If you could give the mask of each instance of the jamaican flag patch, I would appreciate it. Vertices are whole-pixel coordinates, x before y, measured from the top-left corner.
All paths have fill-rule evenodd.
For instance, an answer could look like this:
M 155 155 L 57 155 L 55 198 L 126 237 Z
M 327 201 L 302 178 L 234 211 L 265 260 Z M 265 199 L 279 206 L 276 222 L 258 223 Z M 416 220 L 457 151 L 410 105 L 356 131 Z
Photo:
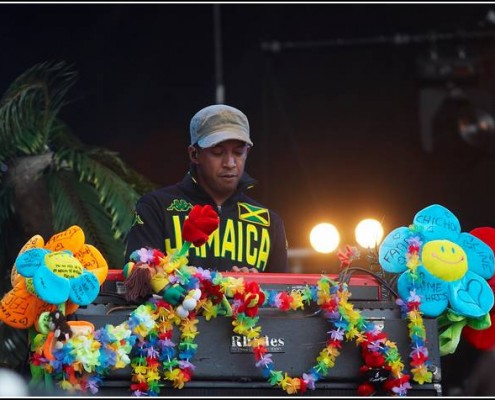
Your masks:
M 259 207 L 246 203 L 238 203 L 239 215 L 239 219 L 256 224 L 264 226 L 270 226 L 270 218 L 268 209 Z

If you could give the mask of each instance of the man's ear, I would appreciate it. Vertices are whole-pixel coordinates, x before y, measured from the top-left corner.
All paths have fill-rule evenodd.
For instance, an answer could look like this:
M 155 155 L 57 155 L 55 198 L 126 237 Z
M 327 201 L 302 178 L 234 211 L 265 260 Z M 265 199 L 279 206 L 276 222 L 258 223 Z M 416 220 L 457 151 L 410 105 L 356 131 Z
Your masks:
M 189 157 L 191 162 L 197 164 L 198 162 L 198 149 L 194 146 L 190 145 L 188 148 Z

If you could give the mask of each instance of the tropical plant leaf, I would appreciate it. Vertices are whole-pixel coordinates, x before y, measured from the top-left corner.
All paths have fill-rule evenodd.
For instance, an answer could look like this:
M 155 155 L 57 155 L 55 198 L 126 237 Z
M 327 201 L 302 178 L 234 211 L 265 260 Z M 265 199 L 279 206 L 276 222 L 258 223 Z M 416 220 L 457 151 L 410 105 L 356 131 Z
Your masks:
M 98 248 L 109 264 L 109 268 L 119 269 L 123 266 L 125 249 L 123 241 L 116 238 L 112 228 L 111 217 L 101 204 L 98 191 L 88 183 L 79 181 L 72 170 L 49 172 L 46 177 L 52 203 L 54 219 L 53 225 L 56 232 L 62 231 L 73 225 L 78 225 L 84 230 L 86 242 Z
M 6 324 L 2 321 L 0 321 L 0 336 L 2 339 L 0 342 L 0 368 L 7 368 L 17 370 L 21 369 L 27 360 L 29 348 L 28 339 L 28 334 L 27 330 L 15 329 Z
M 55 120 L 60 108 L 64 103 L 64 97 L 75 82 L 77 74 L 66 62 L 45 62 L 34 66 L 18 77 L 9 87 L 0 101 L 0 162 L 4 162 L 15 155 L 35 154 L 46 151 L 52 125 Z
M 28 155 L 54 154 L 50 166 L 42 171 L 42 175 L 32 179 L 46 179 L 52 204 L 47 204 L 48 210 L 53 211 L 53 233 L 63 230 L 74 224 L 81 225 L 90 243 L 96 246 L 115 268 L 121 268 L 124 254 L 124 236 L 133 222 L 135 204 L 139 196 L 155 188 L 151 182 L 124 163 L 117 153 L 109 150 L 85 145 L 71 131 L 70 127 L 58 118 L 59 109 L 66 104 L 65 96 L 76 80 L 78 74 L 65 62 L 46 62 L 34 66 L 21 75 L 13 82 L 0 100 L 0 234 L 6 234 L 3 222 L 15 219 L 21 227 L 20 231 L 27 235 L 26 221 L 38 221 L 43 216 L 49 216 L 43 210 L 19 209 L 19 200 L 15 195 L 20 181 L 4 179 L 6 171 L 21 157 Z
M 133 219 L 133 210 L 139 195 L 132 187 L 129 183 L 122 179 L 118 171 L 114 171 L 101 161 L 106 158 L 116 158 L 116 154 L 102 149 L 93 149 L 85 151 L 81 151 L 78 149 L 65 149 L 59 151 L 55 156 L 55 160 L 58 168 L 65 168 L 67 167 L 75 172 L 80 181 L 84 181 L 94 186 L 98 193 L 100 202 L 111 217 L 111 226 L 115 233 L 115 238 L 121 238 L 131 226 Z M 121 163 L 115 162 L 115 165 L 120 165 L 120 171 L 125 171 L 125 166 Z

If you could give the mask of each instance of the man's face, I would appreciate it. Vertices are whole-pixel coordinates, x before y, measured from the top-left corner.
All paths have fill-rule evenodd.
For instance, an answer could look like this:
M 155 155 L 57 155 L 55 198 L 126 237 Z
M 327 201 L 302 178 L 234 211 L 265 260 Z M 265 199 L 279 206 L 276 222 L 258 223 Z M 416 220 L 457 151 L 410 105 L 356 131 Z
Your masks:
M 191 160 L 197 164 L 198 179 L 208 193 L 216 200 L 221 199 L 222 202 L 234 192 L 244 171 L 246 161 L 250 146 L 244 142 L 237 140 L 228 140 L 209 148 L 200 149 L 196 158 Z

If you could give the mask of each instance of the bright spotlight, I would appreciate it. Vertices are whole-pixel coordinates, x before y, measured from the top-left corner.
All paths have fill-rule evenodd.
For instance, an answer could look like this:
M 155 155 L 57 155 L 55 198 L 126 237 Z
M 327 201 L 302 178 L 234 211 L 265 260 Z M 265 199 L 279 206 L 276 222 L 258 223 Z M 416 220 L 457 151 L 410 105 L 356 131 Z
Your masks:
M 320 223 L 314 227 L 311 231 L 310 236 L 310 242 L 315 251 L 322 253 L 329 253 L 335 250 L 339 244 L 340 238 L 338 231 L 334 225 L 327 223 Z
M 373 248 L 378 245 L 381 241 L 384 233 L 383 228 L 380 222 L 376 220 L 372 219 L 363 219 L 357 226 L 355 230 L 355 237 L 358 244 L 364 248 Z

